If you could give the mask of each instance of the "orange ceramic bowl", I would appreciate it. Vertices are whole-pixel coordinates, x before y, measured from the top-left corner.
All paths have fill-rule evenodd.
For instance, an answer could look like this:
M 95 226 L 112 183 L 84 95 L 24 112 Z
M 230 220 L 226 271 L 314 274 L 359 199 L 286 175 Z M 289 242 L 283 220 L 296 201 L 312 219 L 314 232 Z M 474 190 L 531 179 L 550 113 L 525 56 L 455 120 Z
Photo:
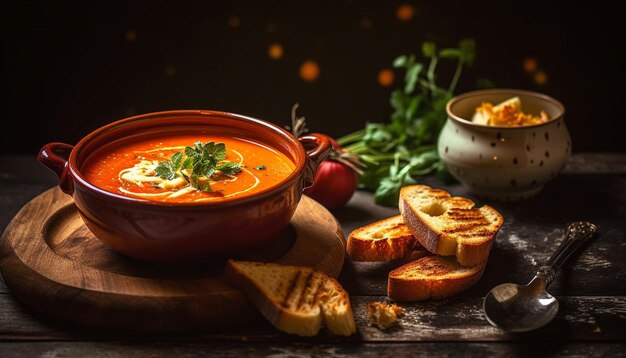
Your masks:
M 72 196 L 85 224 L 100 241 L 122 254 L 138 259 L 156 262 L 173 262 L 225 256 L 259 247 L 267 243 L 286 227 L 295 211 L 302 194 L 303 189 L 311 185 L 318 165 L 327 157 L 331 150 L 329 138 L 320 134 L 313 134 L 297 138 L 280 127 L 264 121 L 240 115 L 222 112 L 197 110 L 180 110 L 146 114 L 124 119 L 99 128 L 86 136 L 75 146 L 61 143 L 51 143 L 44 146 L 39 155 L 39 160 L 59 176 L 61 190 Z M 286 155 L 295 164 L 295 170 L 282 182 L 252 195 L 223 202 L 185 203 L 168 203 L 128 197 L 103 190 L 88 182 L 81 172 L 81 167 L 89 156 L 105 144 L 121 139 L 162 133 L 185 132 L 200 130 L 216 132 L 223 136 L 234 136 L 246 138 L 270 147 Z

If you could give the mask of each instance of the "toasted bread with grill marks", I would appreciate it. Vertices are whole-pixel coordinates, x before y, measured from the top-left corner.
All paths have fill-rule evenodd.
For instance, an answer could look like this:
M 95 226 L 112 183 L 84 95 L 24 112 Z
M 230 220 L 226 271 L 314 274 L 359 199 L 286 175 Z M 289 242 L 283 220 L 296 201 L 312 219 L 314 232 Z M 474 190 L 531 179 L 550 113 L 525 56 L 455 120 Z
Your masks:
M 385 261 L 398 259 L 422 253 L 419 257 L 424 256 L 426 252 L 407 226 L 400 215 L 390 217 L 359 228 L 352 231 L 347 240 L 347 252 L 349 257 L 354 261 Z
M 433 255 L 424 257 L 395 269 L 388 274 L 388 297 L 398 301 L 417 301 L 429 299 L 441 299 L 453 296 L 475 284 L 481 278 L 487 262 L 471 267 L 464 267 L 459 264 L 454 257 L 448 257 Z
M 458 262 L 463 266 L 469 267 L 478 265 L 486 262 L 495 236 L 503 222 L 503 218 L 493 207 L 486 205 L 477 209 L 473 201 L 465 198 L 451 197 L 447 192 L 422 185 L 414 185 L 401 188 L 399 207 L 404 221 L 412 233 L 424 248 L 434 254 L 445 256 L 455 255 Z
M 320 272 L 307 267 L 285 265 L 270 263 L 250 262 L 229 260 L 226 269 L 226 276 L 237 286 L 243 290 L 253 304 L 274 326 L 283 331 L 302 336 L 315 336 L 319 331 L 323 324 L 334 334 L 348 336 L 357 331 L 348 294 L 337 281 Z

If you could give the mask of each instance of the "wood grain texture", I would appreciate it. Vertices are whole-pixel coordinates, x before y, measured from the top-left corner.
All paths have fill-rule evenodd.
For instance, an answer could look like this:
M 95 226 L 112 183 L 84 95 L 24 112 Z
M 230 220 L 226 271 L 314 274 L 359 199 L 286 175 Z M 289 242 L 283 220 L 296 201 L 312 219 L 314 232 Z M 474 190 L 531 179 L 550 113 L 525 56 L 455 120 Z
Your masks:
M 325 329 L 313 340 L 317 342 L 352 342 L 356 341 L 373 342 L 472 341 L 620 341 L 624 339 L 623 328 L 626 324 L 626 296 L 590 297 L 558 297 L 560 310 L 556 318 L 548 325 L 534 332 L 513 335 L 505 333 L 489 325 L 482 315 L 482 298 L 461 297 L 445 300 L 416 303 L 398 303 L 406 310 L 398 325 L 383 332 L 369 324 L 366 307 L 369 302 L 385 300 L 376 296 L 352 296 L 351 301 L 357 325 L 357 334 L 349 338 L 333 336 Z M 145 333 L 107 332 L 82 329 L 33 315 L 9 295 L 0 295 L 0 321 L 4 323 L 0 328 L 0 340 L 99 340 L 145 338 Z M 208 325 L 194 332 L 163 336 L 172 339 L 182 338 L 199 341 L 224 341 L 271 342 L 300 340 L 306 342 L 312 340 L 281 333 L 262 319 L 253 324 L 216 330 L 213 326 Z
M 155 331 L 188 330 L 212 325 L 219 326 L 237 325 L 253 320 L 258 320 L 259 316 L 242 292 L 230 285 L 222 276 L 224 260 L 186 265 L 162 265 L 139 262 L 113 252 L 98 241 L 83 224 L 70 197 L 55 188 L 40 195 L 24 206 L 8 226 L 2 239 L 3 247 L 0 263 L 4 279 L 13 294 L 36 311 L 58 318 L 91 326 L 112 329 Z M 310 266 L 337 278 L 343 263 L 345 250 L 341 228 L 332 215 L 313 200 L 303 197 L 288 229 L 267 247 L 243 255 L 239 258 Z
M 103 342 L 75 342 L 70 345 L 64 342 L 31 342 L 27 343 L 9 342 L 0 345 L 0 355 L 6 358 L 19 357 L 190 357 L 237 357 L 261 356 L 274 357 L 371 357 L 375 358 L 388 357 L 414 357 L 418 358 L 447 357 L 528 357 L 537 356 L 537 352 L 541 352 L 540 356 L 559 356 L 592 358 L 599 357 L 623 357 L 626 344 L 614 343 L 606 343 L 595 345 L 586 343 L 555 342 L 532 344 L 524 343 L 463 343 L 459 342 L 415 343 L 371 343 L 367 344 L 353 343 L 319 344 L 286 343 L 272 344 L 240 342 L 236 343 L 162 341 L 143 341 L 131 343 L 125 341 Z

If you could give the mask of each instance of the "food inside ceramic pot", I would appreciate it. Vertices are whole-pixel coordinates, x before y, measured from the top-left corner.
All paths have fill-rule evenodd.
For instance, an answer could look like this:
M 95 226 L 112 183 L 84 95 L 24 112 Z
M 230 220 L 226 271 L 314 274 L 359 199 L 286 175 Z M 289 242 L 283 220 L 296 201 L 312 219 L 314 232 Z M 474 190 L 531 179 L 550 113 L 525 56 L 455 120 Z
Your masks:
M 89 156 L 80 169 L 87 181 L 104 190 L 125 196 L 153 201 L 175 203 L 212 202 L 250 196 L 278 184 L 287 178 L 295 169 L 294 163 L 279 151 L 249 139 L 201 134 L 177 134 L 164 137 L 146 137 L 108 144 Z
M 471 122 L 485 125 L 498 126 L 518 126 L 533 125 L 547 122 L 549 118 L 548 114 L 544 111 L 540 111 L 539 115 L 528 114 L 523 112 L 520 97 L 513 97 L 494 106 L 494 105 L 488 102 L 484 102 L 477 108 Z

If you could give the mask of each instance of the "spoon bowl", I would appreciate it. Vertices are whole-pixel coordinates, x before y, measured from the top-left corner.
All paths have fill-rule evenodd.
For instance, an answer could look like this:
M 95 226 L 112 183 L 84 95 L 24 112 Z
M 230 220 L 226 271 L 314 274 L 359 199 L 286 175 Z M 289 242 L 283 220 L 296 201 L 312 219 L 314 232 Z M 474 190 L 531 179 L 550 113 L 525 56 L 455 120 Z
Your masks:
M 557 314 L 559 307 L 558 301 L 551 295 L 545 291 L 545 282 L 541 279 L 537 278 L 527 285 L 519 285 L 511 283 L 502 284 L 492 289 L 486 297 L 483 303 L 483 309 L 486 314 L 486 319 L 494 326 L 509 332 L 525 332 L 539 328 L 550 322 Z
M 556 272 L 567 259 L 585 242 L 591 239 L 597 231 L 597 227 L 589 222 L 576 222 L 568 226 L 564 239 L 545 266 L 540 267 L 537 273 L 530 283 L 526 285 L 519 285 L 511 283 L 505 283 L 495 287 L 487 294 L 483 302 L 483 311 L 488 322 L 494 326 L 508 332 L 525 332 L 539 328 L 549 323 L 557 314 L 559 305 L 555 297 L 549 294 L 546 290 L 555 277 Z

